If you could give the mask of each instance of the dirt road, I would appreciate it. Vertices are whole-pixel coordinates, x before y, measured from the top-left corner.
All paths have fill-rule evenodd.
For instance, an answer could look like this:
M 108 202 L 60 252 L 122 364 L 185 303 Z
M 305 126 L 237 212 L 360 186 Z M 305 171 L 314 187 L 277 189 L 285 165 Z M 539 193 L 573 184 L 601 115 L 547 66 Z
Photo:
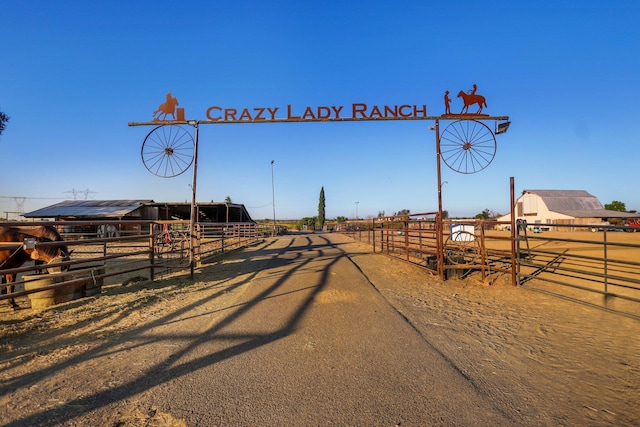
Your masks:
M 260 425 L 633 425 L 639 424 L 640 321 L 502 284 L 486 287 L 466 282 L 440 282 L 421 269 L 369 252 L 367 247 L 336 234 L 305 234 L 282 237 L 216 260 L 198 271 L 195 284 L 183 275 L 155 283 L 108 287 L 100 298 L 74 302 L 38 313 L 28 310 L 0 313 L 0 425 L 27 425 L 110 426 L 167 425 L 175 426 Z

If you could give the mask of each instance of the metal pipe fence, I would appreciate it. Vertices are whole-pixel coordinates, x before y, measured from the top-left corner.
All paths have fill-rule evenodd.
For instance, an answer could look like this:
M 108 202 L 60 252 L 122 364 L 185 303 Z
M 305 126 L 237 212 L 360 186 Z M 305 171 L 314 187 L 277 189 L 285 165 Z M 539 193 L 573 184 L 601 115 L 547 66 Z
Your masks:
M 444 264 L 444 279 L 463 278 L 474 275 L 484 281 L 500 275 L 507 275 L 509 281 L 514 285 L 574 299 L 623 312 L 640 314 L 640 244 L 640 233 L 635 233 L 638 227 L 608 225 L 552 224 L 529 224 L 519 220 L 514 231 L 511 223 L 486 220 L 443 220 L 442 253 L 438 251 L 436 213 L 428 213 L 343 222 L 331 226 L 337 231 L 371 246 L 373 252 L 380 253 L 426 268 L 437 274 L 437 260 L 441 257 Z
M 333 225 L 335 230 L 372 246 L 373 252 L 382 253 L 426 268 L 437 274 L 438 259 L 442 257 L 445 273 L 445 278 L 464 277 L 474 271 L 479 271 L 483 279 L 489 274 L 497 272 L 507 273 L 511 271 L 511 238 L 509 233 L 495 231 L 499 222 L 483 220 L 443 220 L 442 251 L 438 250 L 437 212 L 426 213 L 384 217 L 367 220 L 349 221 Z
M 568 232 L 566 225 L 545 224 L 545 232 L 536 227 L 519 220 L 517 227 L 517 285 L 549 293 L 557 293 L 592 304 L 604 305 L 610 308 L 617 306 L 616 311 L 635 311 L 640 299 L 640 234 L 634 233 L 637 227 L 619 226 L 602 226 L 595 228 L 590 225 L 572 225 Z
M 191 264 L 190 254 L 191 244 L 195 244 L 196 267 L 208 258 L 224 252 L 252 244 L 262 239 L 255 223 L 197 223 L 196 234 L 192 240 L 189 230 L 189 221 L 174 220 L 170 221 L 144 221 L 129 220 L 121 221 L 5 222 L 1 226 L 29 226 L 46 225 L 56 227 L 65 242 L 38 242 L 35 247 L 66 245 L 71 252 L 71 260 L 40 265 L 29 262 L 18 268 L 0 269 L 2 279 L 0 301 L 81 284 L 83 279 L 77 279 L 77 274 L 56 273 L 57 283 L 35 288 L 30 282 L 41 281 L 40 277 L 48 269 L 76 271 L 86 270 L 93 282 L 121 283 L 133 278 L 140 279 L 142 275 L 148 273 L 148 279 L 152 280 L 189 268 Z M 13 284 L 14 292 L 5 294 L 8 284 L 3 282 L 6 274 L 18 274 L 17 279 Z M 23 247 L 21 242 L 2 245 L 13 250 Z
M 441 252 L 438 248 L 437 212 L 386 217 L 329 224 L 329 228 L 370 245 L 373 252 L 380 253 L 426 268 L 437 274 L 438 259 L 444 263 L 444 279 L 474 277 L 484 280 L 506 274 L 513 285 L 581 300 L 589 303 L 632 312 L 638 310 L 640 299 L 640 233 L 632 233 L 637 227 L 566 224 L 528 224 L 520 220 L 512 231 L 512 223 L 486 220 L 443 220 Z M 40 291 L 25 288 L 25 284 L 45 268 L 50 268 L 91 271 L 92 280 L 120 283 L 147 272 L 151 280 L 190 268 L 190 245 L 194 242 L 196 265 L 216 254 L 253 244 L 263 238 L 264 232 L 256 223 L 197 223 L 195 239 L 189 235 L 189 221 L 66 221 L 36 223 L 32 222 L 6 223 L 2 225 L 53 225 L 59 230 L 72 254 L 71 260 L 38 266 L 30 262 L 18 268 L 0 270 L 0 275 L 18 274 L 17 291 L 7 295 L 0 295 L 0 300 L 28 295 Z M 51 289 L 71 286 L 81 279 L 71 278 L 45 287 Z M 56 246 L 60 242 L 41 242 L 39 246 Z M 17 248 L 16 243 L 3 243 L 3 248 Z

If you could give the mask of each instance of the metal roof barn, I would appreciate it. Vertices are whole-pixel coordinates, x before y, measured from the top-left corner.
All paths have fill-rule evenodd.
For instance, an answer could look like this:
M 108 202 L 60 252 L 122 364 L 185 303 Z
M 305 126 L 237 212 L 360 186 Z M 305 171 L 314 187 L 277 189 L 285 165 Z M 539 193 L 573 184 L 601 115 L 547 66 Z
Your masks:
M 189 220 L 191 207 L 189 203 L 157 202 L 150 200 L 68 200 L 24 214 L 24 218 L 49 218 L 59 220 L 150 220 Z M 198 222 L 254 222 L 247 211 L 244 205 L 231 203 L 215 203 L 197 203 L 196 207 L 198 211 Z
M 146 203 L 154 202 L 152 200 L 68 200 L 24 214 L 24 218 L 47 218 L 70 219 L 121 219 L 127 217 L 130 219 L 158 219 L 156 218 L 144 218 L 143 207 Z
M 515 213 L 516 219 L 524 219 L 530 224 L 590 224 L 600 222 L 605 219 L 627 219 L 639 217 L 637 213 L 632 213 L 607 210 L 597 198 L 584 190 L 524 190 L 515 205 Z M 512 215 L 508 214 L 498 218 L 501 221 L 510 221 Z

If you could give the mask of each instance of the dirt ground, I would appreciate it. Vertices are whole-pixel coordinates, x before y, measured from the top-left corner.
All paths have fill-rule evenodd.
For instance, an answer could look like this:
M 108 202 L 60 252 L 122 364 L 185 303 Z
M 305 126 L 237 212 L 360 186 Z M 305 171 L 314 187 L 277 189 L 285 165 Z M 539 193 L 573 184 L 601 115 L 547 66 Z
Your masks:
M 510 286 L 507 276 L 488 285 L 474 279 L 442 282 L 415 266 L 380 255 L 369 254 L 369 246 L 335 235 L 348 255 L 380 293 L 416 330 L 476 388 L 520 425 L 596 425 L 627 426 L 640 425 L 640 320 L 564 299 Z M 232 306 L 240 289 L 219 277 L 220 271 L 230 275 L 242 266 L 231 257 L 218 259 L 218 268 L 199 275 L 195 283 L 186 275 L 178 275 L 153 283 L 143 280 L 104 286 L 102 296 L 74 301 L 40 311 L 25 309 L 13 313 L 4 300 L 0 304 L 0 425 L 21 425 L 18 421 L 40 412 L 73 410 L 66 405 L 96 391 L 116 387 L 122 376 L 135 375 L 135 364 L 117 365 L 97 364 L 90 355 L 110 342 L 114 346 L 126 331 L 154 321 L 166 312 L 196 306 L 199 299 L 213 295 L 220 310 Z M 108 419 L 104 419 L 97 425 L 118 426 L 182 426 L 186 424 L 179 416 L 141 405 L 133 400 L 118 404 Z M 83 378 L 62 379 L 46 373 L 72 363 L 84 363 Z M 89 425 L 80 420 L 64 425 Z

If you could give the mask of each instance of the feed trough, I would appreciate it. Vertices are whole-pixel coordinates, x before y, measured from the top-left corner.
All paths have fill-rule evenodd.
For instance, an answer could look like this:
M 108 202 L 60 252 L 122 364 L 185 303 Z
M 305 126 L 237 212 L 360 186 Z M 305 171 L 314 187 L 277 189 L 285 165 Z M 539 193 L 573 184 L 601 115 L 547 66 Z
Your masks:
M 90 296 L 100 294 L 103 283 L 104 265 L 94 265 L 70 270 L 65 272 L 31 275 L 23 275 L 25 291 L 42 290 L 38 292 L 31 293 L 27 296 L 31 302 L 31 307 L 35 309 L 39 309 L 81 298 Z

